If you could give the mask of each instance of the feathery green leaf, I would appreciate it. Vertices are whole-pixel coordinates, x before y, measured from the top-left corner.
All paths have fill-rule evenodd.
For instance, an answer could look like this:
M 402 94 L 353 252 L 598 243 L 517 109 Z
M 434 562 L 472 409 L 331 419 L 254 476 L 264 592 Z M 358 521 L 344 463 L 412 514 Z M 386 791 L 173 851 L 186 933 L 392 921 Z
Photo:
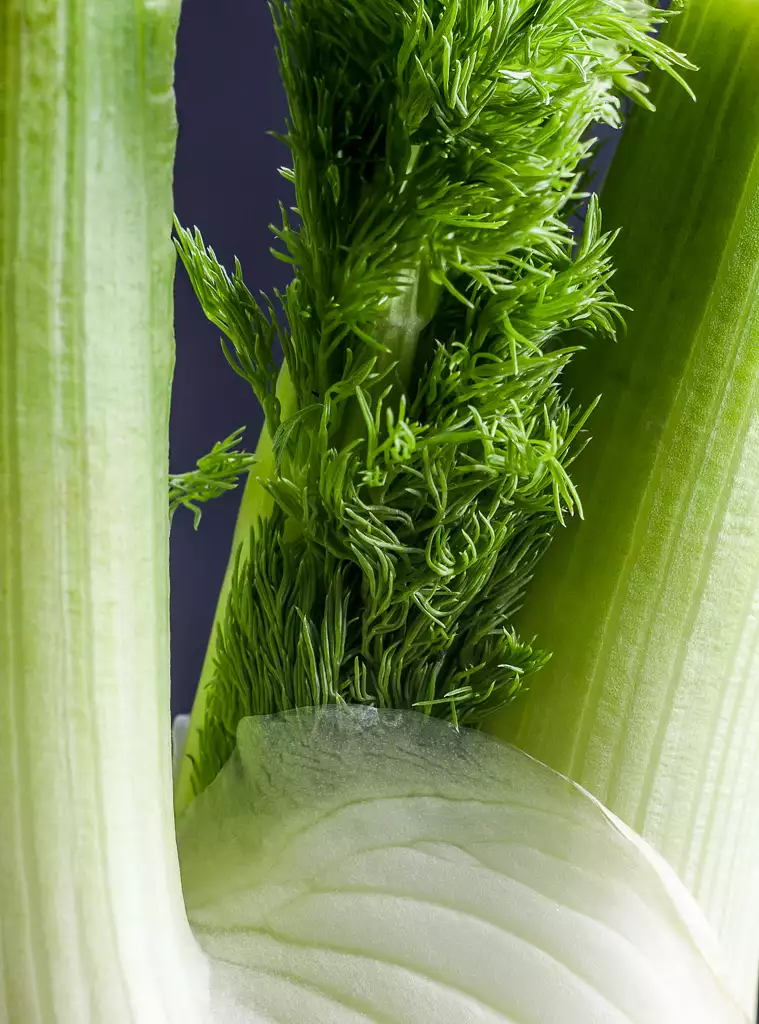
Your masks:
M 169 514 L 172 519 L 176 509 L 182 506 L 193 512 L 195 530 L 197 529 L 202 515 L 199 505 L 237 487 L 240 477 L 250 469 L 255 460 L 255 456 L 236 449 L 246 428 L 242 427 L 222 441 L 216 443 L 210 452 L 198 460 L 196 469 L 182 474 L 174 474 L 169 476 Z
M 180 249 L 206 312 L 231 338 L 239 363 L 265 407 L 277 467 L 266 484 L 276 504 L 274 517 L 253 526 L 248 556 L 239 558 L 217 639 L 216 677 L 208 697 L 195 782 L 203 788 L 229 756 L 240 717 L 308 704 L 356 702 L 418 710 L 473 725 L 514 696 L 547 656 L 516 636 L 510 623 L 536 563 L 557 526 L 581 507 L 568 469 L 583 443 L 587 410 L 572 408 L 559 377 L 585 332 L 613 336 L 621 314 L 610 288 L 612 237 L 602 233 L 597 201 L 591 197 L 583 237 L 575 240 L 567 222 L 585 200 L 580 180 L 594 144 L 588 131 L 595 121 L 619 126 L 621 97 L 650 105 L 639 71 L 649 63 L 675 71 L 690 65 L 652 34 L 664 14 L 637 0 L 274 0 L 281 69 L 291 108 L 286 141 L 292 153 L 296 209 L 282 212 L 278 254 L 295 268 L 282 302 L 287 326 L 253 302 L 238 269 L 230 279 L 196 235 L 180 232 Z M 276 336 L 282 346 L 296 397 L 296 413 L 280 423 L 273 396 L 271 345 Z

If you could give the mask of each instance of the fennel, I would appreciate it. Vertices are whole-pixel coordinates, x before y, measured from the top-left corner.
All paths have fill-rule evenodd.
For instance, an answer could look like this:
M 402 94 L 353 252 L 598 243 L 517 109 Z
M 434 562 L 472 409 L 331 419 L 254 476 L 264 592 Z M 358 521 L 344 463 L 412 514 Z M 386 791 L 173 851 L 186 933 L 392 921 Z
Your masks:
M 460 729 L 414 712 L 333 706 L 244 719 L 232 759 L 179 820 L 178 837 L 189 916 L 200 942 L 211 957 L 221 1020 L 255 1024 L 261 1019 L 313 1024 L 647 1024 L 748 1024 L 720 973 L 718 950 L 698 909 L 669 868 L 615 818 L 573 784 L 516 750 L 471 729 Z
M 202 954 L 190 934 L 180 893 L 169 775 L 168 708 L 167 402 L 172 359 L 169 225 L 171 169 L 175 130 L 171 78 L 176 8 L 163 2 L 14 0 L 0 7 L 0 283 L 0 551 L 2 614 L 0 664 L 0 1020 L 21 1024 L 259 1024 L 266 1020 L 335 1024 L 403 1018 L 404 1024 L 497 1024 L 572 1016 L 578 1021 L 663 1020 L 684 1008 L 693 1022 L 731 1024 L 743 1019 L 721 976 L 701 914 L 675 878 L 645 844 L 567 779 L 485 736 L 409 712 L 327 708 L 243 720 L 235 755 L 178 822 L 185 898 Z M 230 481 L 224 445 L 174 490 L 191 501 Z M 273 500 L 257 481 L 277 465 L 266 438 L 248 493 Z M 278 384 L 283 420 L 288 418 L 286 378 Z M 396 315 L 384 338 L 395 341 Z
M 759 3 L 692 0 L 667 37 L 700 65 L 695 106 L 664 78 L 655 86 L 656 118 L 632 119 L 602 198 L 612 225 L 627 225 L 617 248 L 619 298 L 631 306 L 627 337 L 616 347 L 595 346 L 577 359 L 567 376 L 580 401 L 605 393 L 594 419 L 594 439 L 576 465 L 576 479 L 592 529 L 567 528 L 540 566 L 518 623 L 523 632 L 537 631 L 554 656 L 526 699 L 493 725 L 493 730 L 584 785 L 664 854 L 696 896 L 721 938 L 746 1006 L 754 1010 L 759 959 L 759 874 L 755 867 L 759 822 L 759 744 L 757 579 L 759 575 L 759 390 Z
M 663 15 L 641 2 L 623 6 L 603 0 L 546 3 L 297 0 L 275 7 L 282 72 L 290 103 L 289 133 L 298 215 L 275 232 L 294 271 L 279 320 L 272 301 L 256 302 L 237 267 L 229 276 L 197 235 L 180 229 L 178 248 L 204 309 L 231 341 L 230 357 L 250 383 L 266 413 L 265 441 L 274 456 L 243 501 L 235 545 L 193 714 L 177 790 L 178 811 L 214 777 L 233 749 L 240 719 L 306 705 L 349 702 L 414 709 L 462 724 L 476 724 L 514 696 L 546 657 L 512 627 L 524 588 L 555 527 L 580 507 L 568 468 L 583 443 L 582 430 L 591 404 L 570 404 L 558 381 L 578 343 L 569 331 L 614 335 L 619 312 L 609 286 L 611 234 L 603 234 L 594 200 L 577 248 L 566 220 L 580 202 L 578 175 L 593 146 L 587 130 L 595 120 L 618 125 L 621 94 L 647 106 L 646 89 L 636 73 L 651 60 L 676 75 L 688 62 L 650 34 Z M 272 344 L 276 337 L 285 351 L 289 408 L 284 414 L 276 395 Z
M 0 1018 L 10 1024 L 193 1024 L 203 1018 L 208 970 L 194 943 L 184 912 L 173 833 L 169 725 L 167 473 L 169 388 L 173 362 L 171 310 L 172 256 L 169 235 L 175 119 L 172 83 L 177 4 L 170 2 L 59 3 L 55 0 L 11 0 L 0 5 L 0 644 Z
M 237 487 L 240 477 L 249 471 L 255 461 L 254 457 L 236 447 L 240 442 L 245 428 L 240 428 L 222 441 L 217 443 L 209 453 L 199 459 L 195 470 L 179 474 L 172 474 L 169 479 L 169 514 L 171 518 L 179 507 L 184 507 L 193 513 L 194 527 L 198 528 L 202 515 L 201 504 Z

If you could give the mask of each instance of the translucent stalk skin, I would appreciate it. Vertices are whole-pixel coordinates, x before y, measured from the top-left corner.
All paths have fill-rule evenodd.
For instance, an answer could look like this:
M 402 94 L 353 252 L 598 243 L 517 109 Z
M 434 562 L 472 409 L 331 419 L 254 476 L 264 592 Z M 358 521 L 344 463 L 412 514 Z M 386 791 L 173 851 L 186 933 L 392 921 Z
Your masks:
M 0 1021 L 4 1024 L 190 1024 L 201 1018 L 207 970 L 189 930 L 182 901 L 173 827 L 169 730 L 167 457 L 169 386 L 173 362 L 171 291 L 173 261 L 170 237 L 175 120 L 172 75 L 178 3 L 173 0 L 5 0 L 0 6 L 0 747 Z
M 551 664 L 533 683 L 532 693 L 493 722 L 492 730 L 582 784 L 663 853 L 697 897 L 718 934 L 747 1007 L 754 1007 L 759 954 L 759 390 L 759 0 L 691 0 L 671 27 L 668 41 L 701 66 L 694 80 L 696 105 L 670 80 L 655 83 L 656 116 L 632 119 L 602 198 L 606 226 L 625 225 L 616 251 L 619 300 L 632 306 L 627 337 L 614 346 L 595 345 L 574 363 L 567 381 L 581 400 L 605 395 L 591 422 L 593 441 L 577 463 L 575 475 L 587 518 L 556 539 L 531 589 L 518 627 L 554 653 Z

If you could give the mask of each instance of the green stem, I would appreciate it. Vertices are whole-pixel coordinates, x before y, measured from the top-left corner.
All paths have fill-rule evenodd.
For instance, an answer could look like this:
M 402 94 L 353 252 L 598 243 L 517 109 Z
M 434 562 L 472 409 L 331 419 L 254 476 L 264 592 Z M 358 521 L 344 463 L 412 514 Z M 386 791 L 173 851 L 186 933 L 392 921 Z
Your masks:
M 170 241 L 175 123 L 172 77 L 178 4 L 171 0 L 6 0 L 0 7 L 0 642 L 0 1020 L 28 1024 L 183 1024 L 201 1019 L 206 972 L 184 914 L 173 830 L 169 727 L 167 454 L 169 383 L 173 365 L 171 305 L 173 258 Z
M 272 439 L 268 430 L 264 425 L 256 450 L 256 461 L 247 478 L 233 537 L 231 553 L 218 599 L 208 645 L 194 701 L 176 782 L 174 798 L 177 816 L 187 807 L 195 796 L 194 767 L 198 755 L 205 718 L 209 688 L 214 680 L 218 626 L 223 618 L 230 589 L 235 562 L 239 552 L 245 553 L 249 547 L 250 533 L 259 520 L 270 515 L 273 509 L 273 500 L 264 483 L 273 476 L 275 470 Z M 277 395 L 280 401 L 283 421 L 294 412 L 295 395 L 285 363 L 280 373 L 277 384 Z
M 442 287 L 434 283 L 426 266 L 422 263 L 415 271 L 409 272 L 402 291 L 388 303 L 388 308 L 377 336 L 390 350 L 384 361 L 385 365 L 396 363 L 394 376 L 398 383 L 399 390 L 407 396 L 414 391 L 413 373 L 417 359 L 420 335 L 432 319 L 437 309 L 442 292 Z
M 208 646 L 197 691 L 195 696 L 175 789 L 175 808 L 178 816 L 189 804 L 195 796 L 195 765 L 199 755 L 210 687 L 214 681 L 218 629 L 224 615 L 231 585 L 234 566 L 239 552 L 246 553 L 251 532 L 258 520 L 271 514 L 274 502 L 264 484 L 274 473 L 272 442 L 268 429 L 264 427 L 256 451 L 256 462 L 249 476 L 241 503 L 232 544 L 232 551 L 220 592 Z M 409 275 L 404 287 L 390 302 L 382 324 L 378 326 L 377 335 L 389 350 L 376 370 L 396 364 L 392 382 L 394 390 L 406 392 L 410 385 L 420 334 L 432 317 L 440 295 L 440 287 L 431 282 L 424 269 Z M 277 393 L 282 405 L 282 422 L 295 412 L 297 399 L 285 364 L 278 380 Z M 337 447 L 344 447 L 351 439 L 366 435 L 366 426 L 357 404 L 354 412 L 343 425 Z M 388 381 L 384 380 L 376 387 L 382 392 L 387 387 Z
M 426 266 L 420 263 L 417 267 L 406 272 L 399 291 L 385 304 L 382 319 L 375 327 L 374 335 L 387 351 L 379 354 L 373 371 L 382 378 L 370 390 L 371 406 L 390 387 L 383 407 L 397 416 L 401 396 L 405 397 L 408 409 L 414 390 L 413 373 L 418 368 L 420 336 L 432 319 L 439 304 L 442 288 L 433 282 Z M 335 440 L 335 447 L 340 450 L 355 440 L 366 436 L 366 424 L 357 403 L 354 402 L 346 421 Z M 388 376 L 382 375 L 391 370 Z
M 700 65 L 694 106 L 671 81 L 657 83 L 657 117 L 633 119 L 603 197 L 606 224 L 626 226 L 617 250 L 619 299 L 633 307 L 627 337 L 615 347 L 597 348 L 577 359 L 567 381 L 581 401 L 605 393 L 592 422 L 594 437 L 575 474 L 588 522 L 559 536 L 540 568 L 519 623 L 522 634 L 534 632 L 554 656 L 527 698 L 493 724 L 494 731 L 581 783 L 663 853 L 697 897 L 723 941 L 734 979 L 752 1007 L 759 959 L 759 874 L 755 867 L 759 832 L 759 235 L 759 1 L 691 0 L 669 41 Z

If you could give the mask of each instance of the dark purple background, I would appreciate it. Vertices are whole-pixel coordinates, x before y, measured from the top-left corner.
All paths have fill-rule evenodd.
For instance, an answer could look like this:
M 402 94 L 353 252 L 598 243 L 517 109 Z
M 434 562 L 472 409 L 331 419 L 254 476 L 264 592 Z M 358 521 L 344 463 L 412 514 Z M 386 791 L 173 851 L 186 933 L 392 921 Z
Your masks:
M 275 42 L 268 5 L 262 0 L 184 0 L 179 33 L 176 75 L 179 133 L 175 179 L 175 198 L 178 217 L 186 226 L 197 224 L 222 261 L 230 266 L 234 255 L 239 256 L 250 291 L 284 286 L 289 269 L 270 255 L 271 236 L 267 225 L 279 219 L 278 198 L 291 202 L 288 186 L 276 169 L 289 161 L 287 147 L 265 133 L 283 130 L 286 107 L 274 50 Z M 247 425 L 246 448 L 254 448 L 263 417 L 247 384 L 233 373 L 220 350 L 218 330 L 204 319 L 181 266 L 176 281 L 176 364 L 171 417 L 171 468 L 175 473 L 193 468 L 197 458 L 239 426 Z M 206 648 L 216 600 L 226 564 L 241 488 L 206 505 L 199 529 L 194 532 L 191 514 L 180 508 L 175 516 L 171 536 L 172 705 L 174 713 L 189 710 Z

